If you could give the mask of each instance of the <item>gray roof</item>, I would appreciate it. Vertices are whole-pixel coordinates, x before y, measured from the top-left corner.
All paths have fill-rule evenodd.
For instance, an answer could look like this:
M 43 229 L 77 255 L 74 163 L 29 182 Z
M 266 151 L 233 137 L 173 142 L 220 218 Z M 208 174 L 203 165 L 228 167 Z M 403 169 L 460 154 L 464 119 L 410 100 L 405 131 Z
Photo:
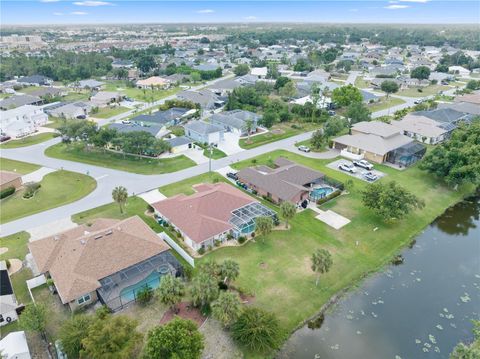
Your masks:
M 351 146 L 369 152 L 383 156 L 389 152 L 413 141 L 413 139 L 407 136 L 400 134 L 386 138 L 372 134 L 359 133 L 352 135 L 346 135 L 335 138 L 333 141 L 347 146 Z
M 399 134 L 399 130 L 395 127 L 383 122 L 379 121 L 364 121 L 356 123 L 352 126 L 352 130 L 353 130 L 367 134 L 372 134 L 380 137 L 387 138 L 392 137 Z
M 94 79 L 89 79 L 85 80 L 80 80 L 79 83 L 80 87 L 85 88 L 94 88 L 102 86 L 105 83 L 96 80 Z
M 22 83 L 36 84 L 43 85 L 47 84 L 51 81 L 48 78 L 42 75 L 33 75 L 31 76 L 25 76 L 18 79 L 17 82 Z
M 40 97 L 36 96 L 26 95 L 17 95 L 4 99 L 0 101 L 0 108 L 7 108 L 5 109 L 13 108 L 25 105 L 33 104 L 37 103 L 41 101 Z
M 435 110 L 425 111 L 420 111 L 412 113 L 413 115 L 424 116 L 441 123 L 447 123 L 456 122 L 462 119 L 469 117 L 468 115 L 463 112 L 458 111 L 451 108 L 440 108 Z
M 155 112 L 150 115 L 144 114 L 132 118 L 132 121 L 141 122 L 146 122 L 158 124 L 163 125 L 167 124 L 180 118 L 187 112 L 190 110 L 183 108 L 178 108 L 174 107 L 164 111 L 159 111 Z
M 370 92 L 364 90 L 360 90 L 361 93 L 363 98 L 363 101 L 368 102 L 371 100 L 375 100 L 379 98 L 380 97 Z
M 56 96 L 62 93 L 63 92 L 61 89 L 52 87 L 41 87 L 36 90 L 30 92 L 29 95 L 34 96 L 42 97 L 47 95 Z
M 179 137 L 169 139 L 164 140 L 169 143 L 171 147 L 174 147 L 189 144 L 194 142 L 186 136 L 181 136 Z
M 218 132 L 222 132 L 223 128 L 219 126 L 202 121 L 193 121 L 184 126 L 186 128 L 185 129 L 193 131 L 200 134 L 208 134 Z
M 273 195 L 284 201 L 291 201 L 301 192 L 310 190 L 305 186 L 318 180 L 324 177 L 324 174 L 306 167 L 299 165 L 284 158 L 279 158 L 274 162 L 279 167 L 275 169 L 267 169 L 263 166 L 246 168 L 239 171 L 237 175 L 240 181 L 247 183 Z
M 254 113 L 249 111 L 239 110 L 233 110 L 211 115 L 211 121 L 215 123 L 225 125 L 242 130 L 246 127 L 246 122 L 249 118 L 255 122 L 259 120 L 260 116 Z
M 116 130 L 121 133 L 137 132 L 141 132 L 141 131 L 150 133 L 151 135 L 155 136 L 161 131 L 161 127 L 159 126 L 154 126 L 156 125 L 146 127 L 144 126 L 134 125 L 130 125 L 119 123 L 114 123 L 109 125 L 109 128 L 117 129 Z
M 177 94 L 177 97 L 191 102 L 200 104 L 203 108 L 210 108 L 214 107 L 215 102 L 220 101 L 219 97 L 212 92 L 208 90 L 201 90 L 197 91 L 183 91 Z
M 473 115 L 480 115 L 480 106 L 477 105 L 472 103 L 462 102 L 457 102 L 455 103 L 440 103 L 438 106 L 439 110 L 441 108 L 448 108 L 453 109 L 460 112 L 467 113 Z

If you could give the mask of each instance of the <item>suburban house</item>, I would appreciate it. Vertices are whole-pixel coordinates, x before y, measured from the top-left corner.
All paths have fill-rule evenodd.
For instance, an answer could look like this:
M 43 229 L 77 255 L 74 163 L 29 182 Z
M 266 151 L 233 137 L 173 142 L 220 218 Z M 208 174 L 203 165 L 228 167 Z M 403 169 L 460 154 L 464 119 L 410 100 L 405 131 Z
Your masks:
M 0 132 L 13 138 L 20 138 L 34 133 L 39 129 L 37 128 L 44 125 L 48 122 L 48 117 L 40 107 L 30 105 L 26 105 L 14 109 L 0 112 Z
M 259 202 L 240 190 L 228 184 L 220 182 L 215 184 L 199 184 L 194 187 L 196 193 L 189 196 L 181 194 L 152 204 L 159 219 L 168 223 L 181 233 L 187 245 L 194 250 L 206 249 L 215 245 L 215 241 L 225 242 L 230 237 L 236 238 L 249 235 L 255 230 L 255 219 L 260 216 L 269 216 L 276 219 L 276 213 L 264 206 Z
M 153 124 L 147 124 L 135 122 L 131 124 L 117 123 L 112 123 L 108 125 L 108 127 L 114 129 L 118 132 L 122 133 L 139 132 L 146 132 L 157 138 L 161 138 L 168 133 L 164 126 L 157 125 Z
M 203 90 L 193 91 L 183 91 L 178 93 L 177 96 L 179 99 L 189 101 L 200 105 L 202 109 L 210 110 L 221 107 L 225 104 L 225 99 L 217 95 L 211 91 L 204 89 Z
M 48 105 L 44 107 L 46 113 L 54 117 L 62 118 L 67 119 L 85 119 L 88 115 L 92 108 L 92 104 L 88 102 L 80 102 L 66 103 L 59 103 Z
M 16 190 L 22 186 L 22 178 L 20 174 L 16 172 L 15 172 L 0 170 L 0 191 L 5 189 L 11 187 L 15 188 Z
M 125 304 L 135 300 L 136 292 L 142 287 L 137 284 L 156 280 L 156 286 L 149 284 L 153 289 L 157 286 L 162 275 L 168 274 L 177 275 L 181 272 L 181 267 L 175 257 L 170 253 L 168 245 L 147 225 L 137 215 L 123 220 L 103 219 L 97 219 L 90 225 L 84 224 L 57 234 L 29 243 L 29 248 L 33 258 L 34 272 L 39 272 L 53 279 L 54 285 L 62 303 L 69 306 L 71 310 L 99 301 L 114 310 L 120 308 Z
M 121 101 L 125 96 L 121 94 L 118 92 L 114 92 L 100 91 L 102 92 L 98 92 L 90 98 L 90 102 L 95 106 L 100 107 L 105 107 L 112 103 L 116 103 Z
M 250 133 L 255 133 L 260 119 L 262 118 L 255 113 L 248 111 L 238 109 L 236 110 L 227 111 L 216 114 L 213 114 L 209 119 L 212 124 L 217 125 L 223 127 L 225 132 L 232 132 L 241 136 L 245 136 L 248 135 L 247 126 L 247 121 L 251 121 L 250 128 Z
M 153 76 L 146 79 L 138 80 L 135 85 L 139 88 L 145 89 L 158 88 L 168 88 L 170 84 L 169 80 L 162 77 L 157 76 Z
M 461 66 L 451 66 L 448 68 L 448 72 L 454 74 L 456 74 L 460 76 L 469 76 L 471 71 Z
M 24 84 L 22 85 L 37 86 L 48 86 L 52 84 L 52 80 L 42 75 L 33 75 L 31 76 L 27 76 L 17 79 L 17 83 Z
M 202 121 L 192 121 L 184 126 L 185 131 L 185 135 L 190 138 L 196 142 L 210 144 L 218 144 L 224 140 L 224 131 L 223 127 L 213 124 Z
M 0 341 L 0 352 L 3 359 L 31 359 L 30 351 L 28 345 L 27 339 L 24 331 L 16 331 L 6 334 Z
M 8 324 L 18 319 L 17 309 L 18 305 L 13 289 L 7 267 L 6 261 L 0 261 L 0 327 Z
M 446 108 L 452 109 L 458 112 L 464 113 L 476 116 L 480 116 L 480 91 L 473 92 L 474 93 L 457 97 L 454 103 L 440 103 L 438 106 L 439 109 L 448 109 Z
M 173 137 L 165 140 L 170 146 L 170 152 L 173 153 L 180 153 L 192 148 L 193 146 L 194 141 L 191 139 L 185 136 L 180 136 L 176 137 Z
M 83 89 L 99 90 L 104 84 L 104 82 L 101 82 L 94 79 L 89 79 L 85 80 L 81 80 L 78 82 L 78 86 L 74 86 Z
M 67 95 L 67 91 L 64 89 L 52 87 L 39 87 L 39 88 L 33 91 L 29 92 L 29 96 L 34 96 L 42 98 L 49 97 L 54 97 Z
M 351 135 L 344 135 L 333 139 L 333 148 L 341 150 L 341 155 L 348 158 L 355 159 L 365 159 L 377 163 L 381 163 L 388 162 L 400 166 L 409 166 L 422 158 L 426 150 L 424 146 L 418 143 L 414 143 L 412 138 L 404 135 L 402 130 L 392 125 L 378 121 L 364 122 L 353 124 Z
M 252 67 L 250 73 L 251 75 L 258 76 L 258 78 L 262 79 L 266 78 L 268 71 L 267 67 Z
M 134 65 L 133 61 L 120 59 L 115 59 L 112 63 L 112 68 L 126 68 L 128 69 L 133 67 Z
M 173 126 L 179 124 L 182 119 L 194 114 L 197 110 L 189 110 L 191 109 L 173 107 L 167 110 L 154 112 L 151 114 L 143 114 L 135 117 L 131 119 L 132 122 L 153 124 L 158 125 L 165 127 Z
M 40 97 L 36 96 L 26 95 L 15 95 L 4 99 L 0 101 L 0 109 L 4 111 L 7 110 L 13 109 L 26 105 L 39 105 L 43 103 L 43 101 Z
M 237 173 L 238 180 L 245 184 L 259 195 L 265 197 L 278 204 L 282 202 L 287 201 L 299 205 L 305 200 L 316 200 L 321 191 L 315 191 L 314 188 L 322 188 L 322 179 L 326 176 L 319 172 L 281 157 L 274 160 L 277 167 L 273 169 L 267 166 L 248 167 L 241 170 Z

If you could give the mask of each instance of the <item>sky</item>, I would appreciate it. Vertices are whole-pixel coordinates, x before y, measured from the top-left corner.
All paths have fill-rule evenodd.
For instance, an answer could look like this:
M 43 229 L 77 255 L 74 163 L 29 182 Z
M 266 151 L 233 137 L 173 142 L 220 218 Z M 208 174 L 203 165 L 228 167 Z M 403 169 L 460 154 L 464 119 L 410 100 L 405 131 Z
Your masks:
M 188 23 L 291 22 L 330 23 L 431 23 L 440 24 L 461 23 L 480 24 L 480 1 L 476 0 L 461 1 L 449 0 L 356 0 L 344 1 L 340 0 L 284 1 L 236 1 L 232 0 L 216 1 L 166 1 L 88 0 L 69 1 L 61 0 L 0 0 L 0 18 L 2 25 L 13 24 L 31 25 L 36 24 L 149 23 Z

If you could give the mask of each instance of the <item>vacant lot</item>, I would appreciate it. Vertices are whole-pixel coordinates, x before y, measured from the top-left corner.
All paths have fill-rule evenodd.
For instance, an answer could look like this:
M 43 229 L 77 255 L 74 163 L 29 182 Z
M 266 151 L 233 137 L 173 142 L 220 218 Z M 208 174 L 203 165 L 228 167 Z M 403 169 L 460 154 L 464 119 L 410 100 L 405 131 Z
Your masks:
M 104 86 L 106 91 L 117 91 L 123 94 L 129 98 L 144 102 L 154 102 L 179 92 L 182 88 L 174 87 L 166 90 L 160 89 L 141 89 L 133 87 L 127 87 L 125 81 L 110 81 Z
M 178 171 L 195 165 L 195 162 L 183 155 L 170 158 L 164 158 L 160 159 L 154 158 L 146 158 L 128 155 L 95 149 L 86 150 L 83 145 L 68 145 L 59 143 L 46 149 L 45 154 L 50 157 L 85 163 L 93 165 L 115 169 L 140 174 L 159 174 Z
M 440 85 L 431 85 L 421 88 L 417 88 L 415 87 L 404 90 L 399 91 L 397 94 L 401 96 L 414 97 L 422 97 L 426 96 L 435 95 L 442 91 L 444 91 L 452 89 L 452 87 Z
M 94 113 L 90 113 L 91 117 L 105 119 L 121 114 L 125 112 L 129 111 L 129 109 L 125 107 L 119 106 L 115 106 L 117 107 L 109 107 L 99 108 L 98 112 Z
M 55 137 L 53 133 L 41 133 L 39 134 L 38 134 L 26 137 L 16 140 L 12 140 L 6 143 L 0 145 L 0 149 L 7 149 L 14 148 L 25 147 L 33 145 L 47 141 Z
M 96 188 L 96 183 L 94 179 L 88 176 L 81 174 L 62 170 L 47 174 L 40 183 L 42 185 L 31 199 L 23 199 L 24 189 L 19 190 L 13 195 L 1 200 L 2 211 L 0 217 L 0 223 L 5 223 L 23 217 L 53 208 L 73 202 L 85 196 L 91 192 Z
M 39 169 L 41 166 L 29 163 L 18 161 L 8 159 L 1 157 L 0 158 L 0 168 L 3 170 L 8 171 L 17 172 L 22 175 L 30 173 Z
M 369 104 L 368 107 L 371 112 L 374 112 L 386 109 L 405 103 L 405 101 L 399 98 L 392 97 L 386 98 L 386 96 L 380 98 L 379 101 L 372 104 Z

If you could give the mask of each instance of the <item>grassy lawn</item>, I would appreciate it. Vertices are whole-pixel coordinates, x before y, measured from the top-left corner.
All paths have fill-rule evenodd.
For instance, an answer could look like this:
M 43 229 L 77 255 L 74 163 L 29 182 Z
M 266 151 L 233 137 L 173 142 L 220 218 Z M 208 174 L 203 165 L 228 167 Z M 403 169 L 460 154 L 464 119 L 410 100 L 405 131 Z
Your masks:
M 81 90 L 78 92 L 69 92 L 67 96 L 62 97 L 62 100 L 66 102 L 83 101 L 88 101 L 89 97 L 91 96 L 91 92 L 87 90 Z
M 8 171 L 17 172 L 22 175 L 30 173 L 39 169 L 41 166 L 24 162 L 13 160 L 8 159 L 1 157 L 0 158 L 0 169 L 3 170 Z
M 53 128 L 53 129 L 57 129 L 64 124 L 65 124 L 66 120 L 58 117 L 50 116 L 49 117 L 49 122 L 51 123 L 47 123 L 44 127 Z
M 28 252 L 27 244 L 30 236 L 28 232 L 23 231 L 11 235 L 0 238 L 0 247 L 5 247 L 9 250 L 5 253 L 0 255 L 0 260 L 15 258 L 23 260 Z
M 4 149 L 24 147 L 33 145 L 47 141 L 53 138 L 54 138 L 54 133 L 42 133 L 34 135 L 22 138 L 23 139 L 13 140 L 8 142 L 0 145 L 0 149 Z
M 0 218 L 0 223 L 4 223 L 43 211 L 73 202 L 85 196 L 91 192 L 96 188 L 96 181 L 91 177 L 81 174 L 62 170 L 50 173 L 45 176 L 41 182 L 41 187 L 34 196 L 33 198 L 27 200 L 22 197 L 25 189 L 21 189 L 11 196 L 1 201 L 2 211 Z
M 98 112 L 94 113 L 91 113 L 91 117 L 100 118 L 104 119 L 112 117 L 128 111 L 129 111 L 129 109 L 125 107 L 119 106 L 117 107 L 109 107 L 99 108 Z
M 181 91 L 181 87 L 174 87 L 166 90 L 160 89 L 147 89 L 145 90 L 137 88 L 132 88 L 126 87 L 125 81 L 108 81 L 104 87 L 106 91 L 116 91 L 120 92 L 124 94 L 128 97 L 134 99 L 138 101 L 147 102 L 153 102 L 169 96 Z
M 182 193 L 186 195 L 190 195 L 196 192 L 192 188 L 193 185 L 201 183 L 214 183 L 222 181 L 223 182 L 229 182 L 225 177 L 221 175 L 216 172 L 210 172 L 186 179 L 182 181 L 167 185 L 159 188 L 159 191 L 166 196 L 169 197 Z
M 248 149 L 254 148 L 262 145 L 284 139 L 298 134 L 316 129 L 319 127 L 309 123 L 305 124 L 285 123 L 281 124 L 275 125 L 270 129 L 270 131 L 264 134 L 253 136 L 249 139 L 240 139 L 239 144 L 241 148 Z M 291 127 L 295 124 L 295 128 Z
M 309 209 L 300 213 L 291 221 L 292 226 L 290 230 L 274 231 L 263 240 L 257 240 L 240 247 L 226 247 L 208 254 L 203 260 L 215 260 L 219 262 L 230 257 L 240 264 L 240 276 L 235 285 L 255 295 L 255 305 L 275 313 L 280 321 L 285 337 L 306 319 L 314 315 L 334 295 L 357 284 L 369 273 L 379 270 L 393 258 L 416 235 L 448 207 L 473 190 L 472 186 L 465 186 L 456 191 L 449 190 L 436 179 L 415 167 L 402 171 L 379 165 L 378 169 L 388 174 L 382 181 L 395 180 L 424 200 L 427 206 L 422 210 L 412 213 L 402 220 L 394 223 L 386 224 L 370 211 L 364 208 L 361 202 L 361 190 L 368 184 L 354 178 L 354 186 L 349 189 L 350 194 L 337 197 L 323 206 L 351 219 L 351 223 L 337 231 L 315 219 L 315 213 Z M 308 158 L 290 152 L 279 150 L 256 157 L 256 164 L 266 164 L 281 155 L 302 164 L 318 170 L 340 181 L 345 181 L 352 178 L 347 175 L 326 167 L 331 160 L 321 160 Z M 326 248 L 332 253 L 334 265 L 328 274 L 322 275 L 319 286 L 315 287 L 315 276 L 310 267 L 310 256 L 318 248 Z M 252 165 L 252 161 L 248 160 L 233 165 L 237 170 Z M 246 353 L 246 357 L 259 357 L 251 353 Z
M 160 159 L 154 158 L 145 158 L 129 155 L 125 155 L 112 152 L 105 152 L 95 149 L 86 150 L 83 146 L 61 144 L 57 144 L 46 149 L 45 154 L 50 157 L 85 163 L 93 165 L 115 169 L 140 174 L 160 174 L 178 171 L 196 165 L 194 161 L 183 155 L 170 158 L 164 158 Z
M 301 145 L 309 147 L 311 152 L 316 152 L 318 153 L 327 151 L 327 149 L 326 147 L 319 149 L 313 148 L 311 144 L 311 139 L 308 139 L 303 141 L 297 142 L 295 144 L 296 147 L 303 146 Z
M 407 89 L 399 91 L 397 94 L 401 96 L 412 97 L 422 97 L 426 96 L 435 95 L 442 91 L 450 90 L 452 88 L 448 86 L 438 85 L 431 85 L 422 88 L 418 88 L 414 87 Z M 417 91 L 420 89 L 423 91 L 421 92 Z
M 379 101 L 372 104 L 369 104 L 368 107 L 371 112 L 374 112 L 387 109 L 391 107 L 399 105 L 405 103 L 405 101 L 399 98 L 392 97 L 386 98 L 386 96 L 380 98 Z
M 354 82 L 355 87 L 362 89 L 371 87 L 371 83 L 363 78 L 364 77 L 358 76 L 355 81 L 355 84 Z

